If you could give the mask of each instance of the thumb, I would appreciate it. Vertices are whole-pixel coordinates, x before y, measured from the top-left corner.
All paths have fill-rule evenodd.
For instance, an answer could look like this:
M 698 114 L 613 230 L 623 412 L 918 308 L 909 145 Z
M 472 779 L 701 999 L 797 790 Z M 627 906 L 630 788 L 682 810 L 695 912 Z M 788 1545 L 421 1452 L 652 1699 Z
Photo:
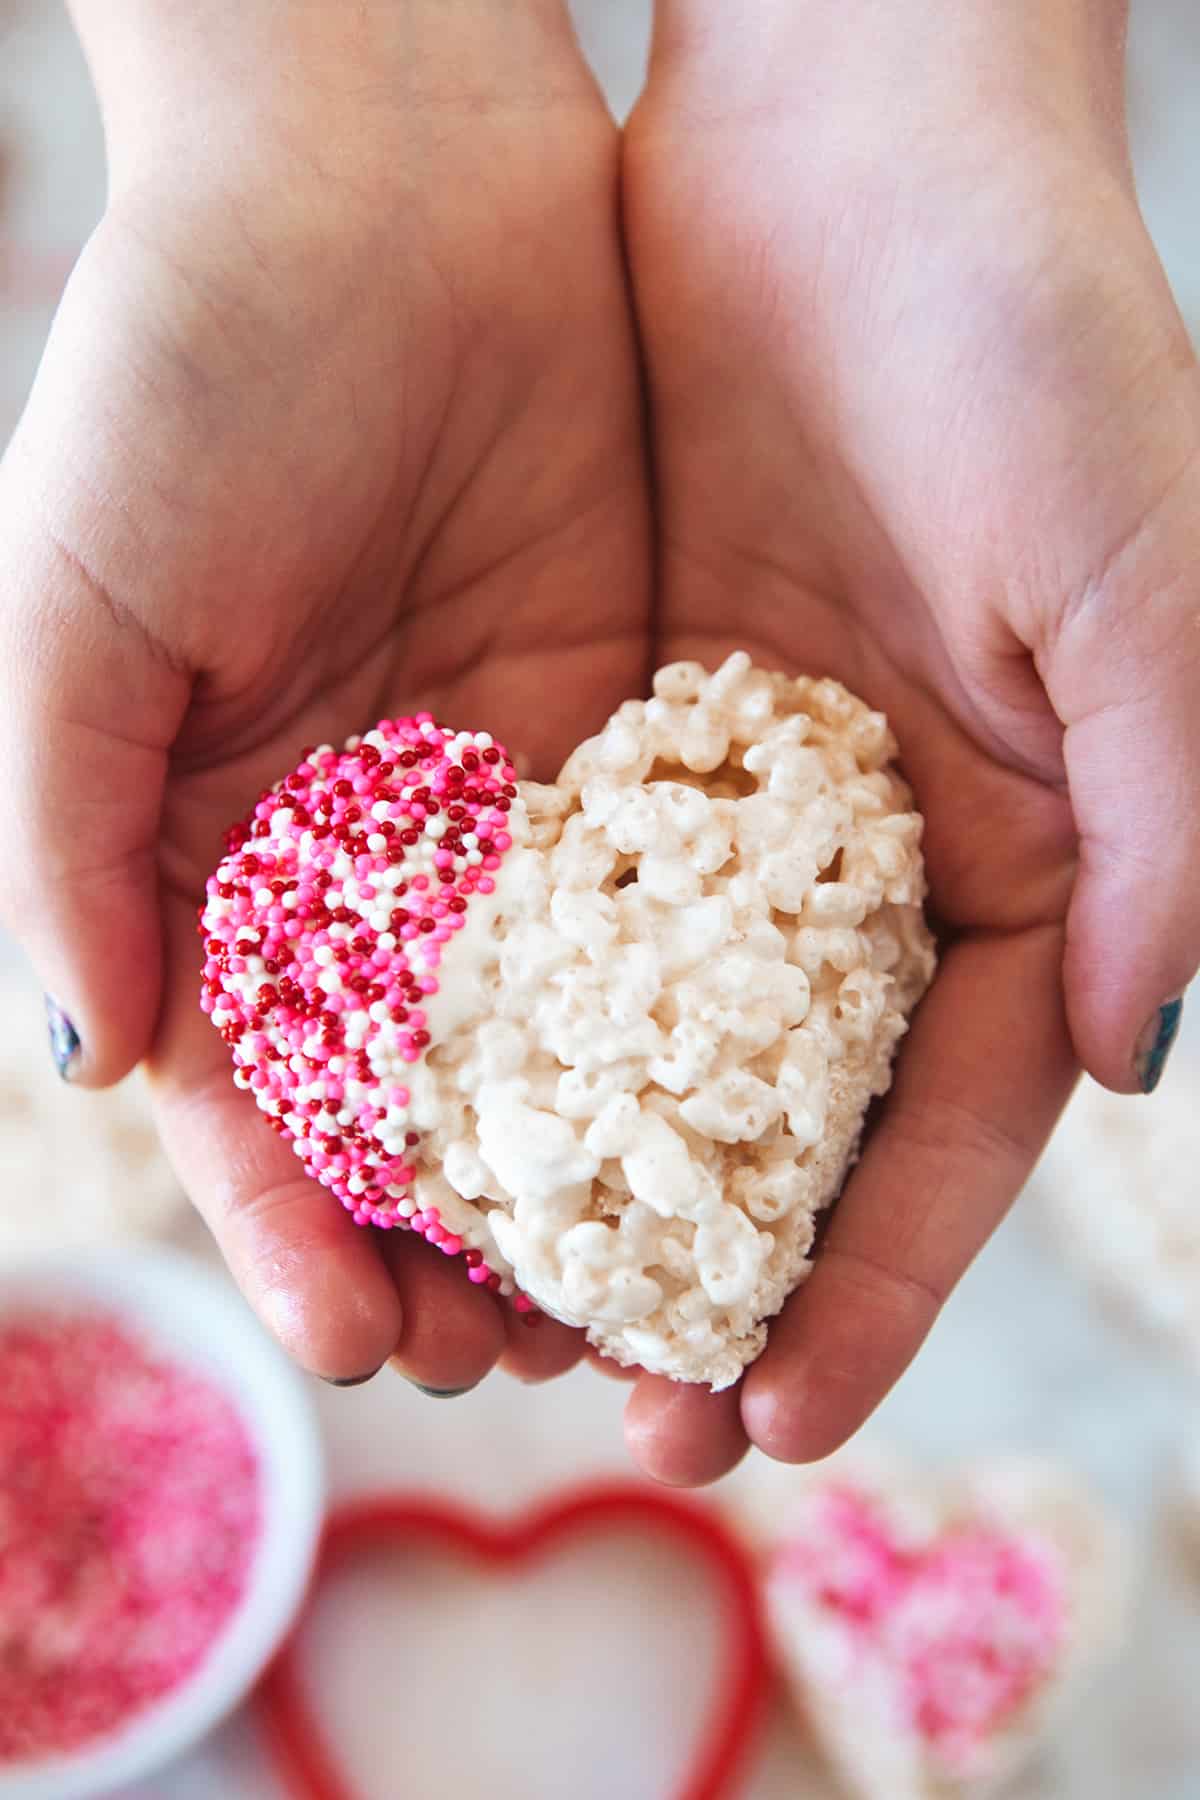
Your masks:
M 1183 992 L 1200 966 L 1200 407 L 1192 449 L 1151 515 L 1124 542 L 1061 628 L 1046 674 L 1047 691 L 1063 724 L 1066 770 L 1080 844 L 1078 873 L 1070 909 L 1064 972 L 1070 1025 L 1078 1055 L 1091 1074 L 1116 1091 L 1153 1090 L 1179 1028 Z
M 83 534 L 62 534 L 32 502 L 56 492 L 38 468 L 21 467 L 16 441 L 0 472 L 0 757 L 6 777 L 0 788 L 0 915 L 32 959 L 49 999 L 52 1049 L 61 1074 L 84 1085 L 105 1085 L 122 1077 L 147 1049 L 158 1010 L 161 976 L 160 922 L 157 895 L 157 838 L 167 753 L 187 704 L 189 681 L 165 657 L 132 613 L 74 547 Z

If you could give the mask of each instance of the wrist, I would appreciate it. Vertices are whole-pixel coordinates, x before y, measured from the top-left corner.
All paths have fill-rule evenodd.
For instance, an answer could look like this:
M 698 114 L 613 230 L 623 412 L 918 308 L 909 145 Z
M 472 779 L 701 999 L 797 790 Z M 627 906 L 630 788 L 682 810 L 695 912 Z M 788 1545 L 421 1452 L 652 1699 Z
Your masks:
M 380 166 L 396 154 L 400 132 L 427 101 L 500 98 L 516 78 L 545 84 L 547 51 L 570 42 L 563 0 L 356 0 L 352 6 L 324 0 L 68 0 L 95 82 L 115 181 L 130 169 L 156 168 L 177 153 L 197 180 L 212 159 L 239 164 L 247 173 L 277 145 L 338 163 L 348 154 L 353 174 L 374 148 Z
M 355 57 L 365 66 L 373 49 L 378 79 L 384 75 L 386 46 L 382 29 L 385 0 L 367 0 L 355 6 L 309 4 L 307 0 L 67 0 L 87 58 L 102 113 L 113 187 L 152 169 L 171 168 L 177 154 L 198 186 L 214 160 L 251 153 L 248 171 L 267 153 L 292 96 L 310 84 L 330 95 L 351 78 Z M 326 135 L 325 104 L 308 98 L 314 132 Z
M 908 0 L 859 0 L 849 15 L 843 0 L 759 0 L 753 7 L 731 8 L 728 0 L 659 0 L 651 76 L 713 97 L 721 110 L 742 110 L 764 117 L 793 113 L 811 120 L 852 114 L 866 121 L 877 118 L 881 135 L 901 155 L 905 128 L 916 136 L 1032 117 L 1123 138 L 1125 49 L 1128 0 Z

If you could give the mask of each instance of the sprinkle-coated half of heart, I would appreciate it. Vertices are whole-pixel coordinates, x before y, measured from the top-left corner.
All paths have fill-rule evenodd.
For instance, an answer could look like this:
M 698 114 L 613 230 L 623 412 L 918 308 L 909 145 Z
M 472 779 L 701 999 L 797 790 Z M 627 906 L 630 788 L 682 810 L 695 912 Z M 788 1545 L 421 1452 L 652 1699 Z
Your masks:
M 842 1687 L 872 1670 L 886 1669 L 895 1694 L 896 1714 L 951 1774 L 970 1774 L 989 1739 L 1003 1731 L 1058 1668 L 1067 1632 L 1063 1575 L 1050 1546 L 1030 1533 L 1008 1530 L 983 1520 L 961 1524 L 922 1545 L 901 1542 L 876 1500 L 848 1486 L 835 1486 L 816 1496 L 804 1515 L 802 1531 L 777 1550 L 772 1578 L 782 1591 L 792 1587 L 827 1625 L 841 1627 L 846 1655 L 837 1665 L 837 1684 Z
M 487 732 L 453 731 L 422 713 L 381 723 L 339 752 L 327 745 L 308 750 L 295 770 L 261 796 L 250 818 L 231 829 L 199 919 L 206 953 L 201 1004 L 231 1048 L 237 1085 L 251 1092 L 270 1124 L 361 1225 L 415 1230 L 447 1255 L 463 1255 L 470 1280 L 512 1294 L 514 1288 L 411 1197 L 421 1135 L 412 1126 L 407 1073 L 432 1047 L 426 1007 L 439 989 L 439 970 L 475 896 L 489 894 L 511 840 L 507 818 L 518 792 L 512 760 Z M 517 1308 L 535 1317 L 530 1300 L 517 1293 Z

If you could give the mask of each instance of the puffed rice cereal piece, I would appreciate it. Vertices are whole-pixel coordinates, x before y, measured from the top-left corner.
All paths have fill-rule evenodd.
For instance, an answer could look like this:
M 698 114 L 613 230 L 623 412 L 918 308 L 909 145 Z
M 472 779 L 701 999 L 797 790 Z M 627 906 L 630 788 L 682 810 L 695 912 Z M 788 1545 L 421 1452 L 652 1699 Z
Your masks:
M 687 662 L 658 671 L 651 700 L 628 702 L 568 759 L 556 785 L 515 782 L 515 766 L 486 733 L 452 733 L 425 716 L 384 723 L 339 753 L 315 749 L 232 836 L 202 916 L 208 954 L 204 1003 L 233 1049 L 239 1081 L 360 1223 L 415 1229 L 447 1254 L 464 1256 L 470 1277 L 586 1331 L 591 1342 L 620 1363 L 723 1389 L 763 1350 L 767 1321 L 809 1271 L 816 1214 L 834 1198 L 854 1157 L 869 1100 L 888 1089 L 893 1052 L 935 967 L 925 918 L 920 818 L 892 762 L 897 750 L 885 720 L 834 682 L 766 673 L 736 653 L 714 674 Z

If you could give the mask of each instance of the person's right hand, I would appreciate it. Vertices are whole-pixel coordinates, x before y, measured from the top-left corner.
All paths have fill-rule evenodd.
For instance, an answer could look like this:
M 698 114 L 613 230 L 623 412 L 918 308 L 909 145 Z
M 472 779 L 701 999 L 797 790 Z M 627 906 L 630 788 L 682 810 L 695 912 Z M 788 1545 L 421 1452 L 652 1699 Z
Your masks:
M 301 1363 L 331 1379 L 364 1377 L 394 1353 L 407 1375 L 441 1391 L 472 1385 L 506 1349 L 502 1309 L 422 1244 L 358 1231 L 233 1087 L 227 1050 L 200 1014 L 196 912 L 227 827 L 315 741 L 339 741 L 379 717 L 426 706 L 451 723 L 493 729 L 542 774 L 646 678 L 649 597 L 638 381 L 617 230 L 618 139 L 557 0 L 389 0 L 348 8 L 206 3 L 184 9 L 76 0 L 106 117 L 111 201 L 69 284 L 29 406 L 0 470 L 0 833 L 3 912 L 80 1037 L 68 1074 L 84 1084 L 108 1084 L 148 1054 L 167 1148 L 248 1296 Z M 549 1373 L 577 1356 L 582 1340 L 545 1320 L 538 1332 L 515 1332 L 506 1355 L 525 1373 Z
M 1082 1066 L 1118 1091 L 1153 1086 L 1200 955 L 1200 369 L 1138 211 L 1124 130 L 1121 0 L 1042 0 L 1030 7 L 982 0 L 857 0 L 852 26 L 840 0 L 762 0 L 738 13 L 723 0 L 661 0 L 654 69 L 626 141 L 625 216 L 650 396 L 659 543 L 658 659 L 693 656 L 711 665 L 736 644 L 765 666 L 835 676 L 889 716 L 926 825 L 925 856 L 943 944 L 939 974 L 899 1052 L 895 1082 L 833 1213 L 810 1279 L 791 1297 L 744 1382 L 718 1396 L 643 1376 L 626 1415 L 633 1453 L 650 1472 L 681 1482 L 715 1478 L 752 1444 L 783 1461 L 820 1460 L 856 1431 L 915 1354 L 944 1300 L 1024 1183 Z

